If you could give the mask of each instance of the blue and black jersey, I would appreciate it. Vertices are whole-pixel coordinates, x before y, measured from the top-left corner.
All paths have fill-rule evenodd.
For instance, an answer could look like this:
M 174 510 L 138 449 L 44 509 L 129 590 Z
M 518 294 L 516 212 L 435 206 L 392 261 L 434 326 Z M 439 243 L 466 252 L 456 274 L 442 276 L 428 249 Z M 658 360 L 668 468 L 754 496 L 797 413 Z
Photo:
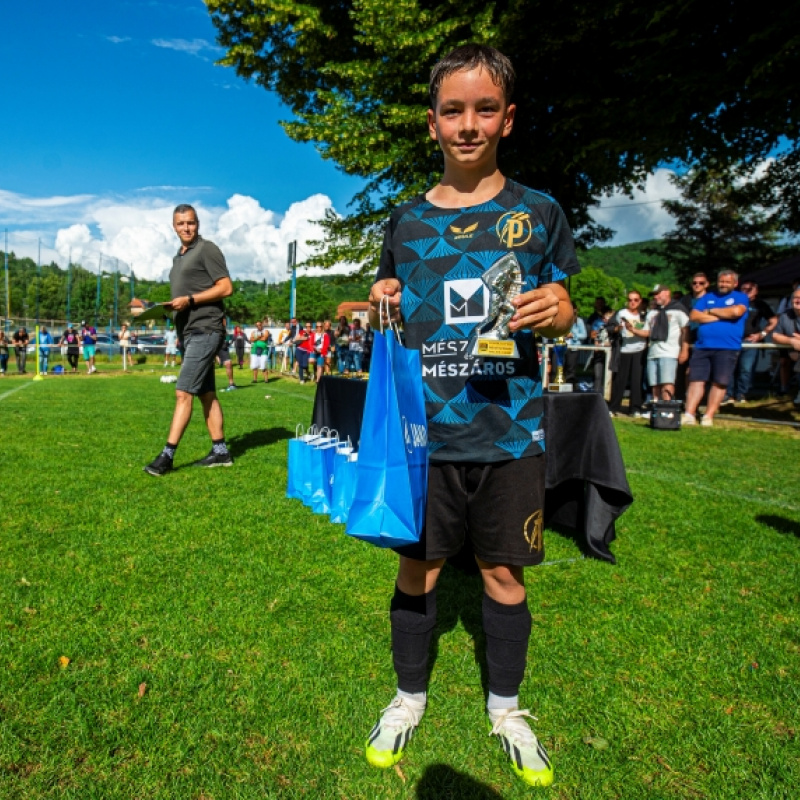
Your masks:
M 421 350 L 431 460 L 487 463 L 537 455 L 544 451 L 542 387 L 534 336 L 528 331 L 513 335 L 521 358 L 472 356 L 466 347 L 473 328 L 485 320 L 489 310 L 490 293 L 480 276 L 508 252 L 514 252 L 522 269 L 523 293 L 544 284 L 559 281 L 579 272 L 571 231 L 559 205 L 548 196 L 508 180 L 499 194 L 489 201 L 469 208 L 447 209 L 434 206 L 422 196 L 396 209 L 387 227 L 377 279 L 397 278 L 402 286 L 401 308 L 408 347 Z

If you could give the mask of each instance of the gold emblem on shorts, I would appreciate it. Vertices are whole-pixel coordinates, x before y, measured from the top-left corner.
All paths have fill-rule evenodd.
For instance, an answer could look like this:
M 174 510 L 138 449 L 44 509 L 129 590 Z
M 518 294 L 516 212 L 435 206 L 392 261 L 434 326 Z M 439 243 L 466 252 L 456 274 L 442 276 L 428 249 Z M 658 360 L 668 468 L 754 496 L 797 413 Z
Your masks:
M 523 528 L 523 534 L 530 547 L 530 551 L 536 550 L 537 552 L 542 550 L 543 544 L 543 514 L 542 510 L 536 510 L 525 522 Z

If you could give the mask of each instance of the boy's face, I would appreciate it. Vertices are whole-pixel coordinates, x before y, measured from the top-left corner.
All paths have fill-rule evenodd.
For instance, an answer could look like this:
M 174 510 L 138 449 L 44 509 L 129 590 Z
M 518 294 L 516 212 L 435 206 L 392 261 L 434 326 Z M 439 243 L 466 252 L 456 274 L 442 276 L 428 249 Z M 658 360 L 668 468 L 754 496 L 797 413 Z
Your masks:
M 427 111 L 429 132 L 432 139 L 438 142 L 446 163 L 464 169 L 495 165 L 497 147 L 500 139 L 509 135 L 512 129 L 515 110 L 515 105 L 507 105 L 501 88 L 494 84 L 489 73 L 482 68 L 455 72 L 443 80 L 438 93 L 436 108 Z

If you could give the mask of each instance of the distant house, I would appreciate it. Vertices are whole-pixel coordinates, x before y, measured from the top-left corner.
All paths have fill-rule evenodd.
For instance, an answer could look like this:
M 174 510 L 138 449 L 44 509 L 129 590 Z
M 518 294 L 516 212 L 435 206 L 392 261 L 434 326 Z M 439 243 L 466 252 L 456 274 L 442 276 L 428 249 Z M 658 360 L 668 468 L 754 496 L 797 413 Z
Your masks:
M 342 316 L 346 316 L 349 320 L 360 319 L 363 325 L 368 321 L 369 309 L 369 303 L 365 301 L 357 302 L 344 302 L 340 304 L 337 309 L 337 319 Z
M 133 298 L 128 305 L 130 310 L 130 313 L 133 318 L 137 317 L 145 311 L 147 307 L 147 303 L 144 301 L 137 298 Z

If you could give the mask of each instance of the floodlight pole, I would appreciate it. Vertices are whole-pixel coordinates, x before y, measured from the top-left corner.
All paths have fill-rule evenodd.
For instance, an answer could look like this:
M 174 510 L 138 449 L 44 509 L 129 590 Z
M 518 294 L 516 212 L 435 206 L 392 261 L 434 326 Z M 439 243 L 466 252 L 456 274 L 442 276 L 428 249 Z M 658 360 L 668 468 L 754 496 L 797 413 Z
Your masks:
M 118 302 L 119 266 L 118 259 L 115 259 L 115 265 L 116 267 L 114 275 L 115 282 L 114 287 L 114 329 L 116 330 L 118 323 Z
M 5 274 L 6 309 L 6 325 L 5 323 L 6 333 L 10 333 L 10 303 L 9 280 L 8 249 L 8 232 L 5 228 L 5 243 L 4 252 Z
M 41 240 L 39 237 L 38 242 L 37 269 L 36 290 L 36 324 L 39 325 L 40 311 L 40 293 L 41 271 Z
M 96 328 L 98 324 L 101 289 L 102 263 L 102 254 L 100 254 L 99 259 L 96 294 L 95 310 L 94 327 Z
M 290 314 L 290 319 L 296 318 L 296 257 L 297 241 L 291 241 L 288 246 L 288 255 L 287 264 L 288 270 L 291 274 Z
M 71 248 L 69 248 L 68 265 L 67 285 L 66 308 L 66 317 L 67 325 L 69 325 L 71 314 L 71 285 L 72 273 Z

